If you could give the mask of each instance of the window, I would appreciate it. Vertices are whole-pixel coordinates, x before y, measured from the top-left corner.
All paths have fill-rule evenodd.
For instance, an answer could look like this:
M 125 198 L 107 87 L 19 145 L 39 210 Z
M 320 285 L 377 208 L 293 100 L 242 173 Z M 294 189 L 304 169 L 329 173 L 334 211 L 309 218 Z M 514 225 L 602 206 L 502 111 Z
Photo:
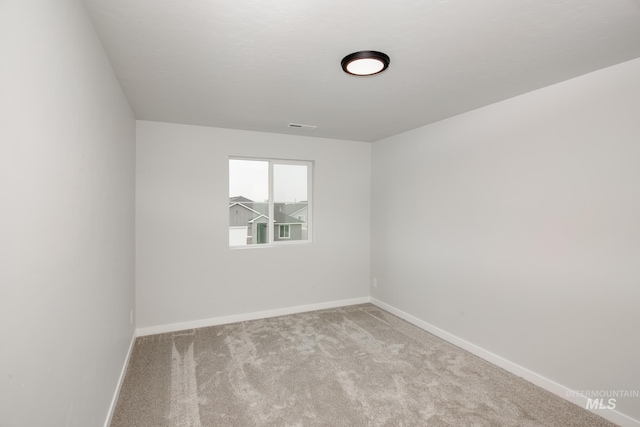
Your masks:
M 236 158 L 229 158 L 229 247 L 306 243 L 311 241 L 311 215 L 312 162 L 287 160 Z
M 288 224 L 286 225 L 280 225 L 279 228 L 279 237 L 282 239 L 286 239 L 290 238 L 290 225 Z

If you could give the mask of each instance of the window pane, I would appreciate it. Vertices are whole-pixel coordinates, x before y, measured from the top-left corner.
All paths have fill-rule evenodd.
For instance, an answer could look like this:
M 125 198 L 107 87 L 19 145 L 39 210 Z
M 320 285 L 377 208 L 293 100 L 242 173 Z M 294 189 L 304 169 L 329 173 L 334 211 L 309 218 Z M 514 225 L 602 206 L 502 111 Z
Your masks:
M 307 209 L 308 211 L 307 177 L 308 169 L 307 165 L 273 164 L 273 173 L 274 211 L 274 227 L 289 225 L 285 228 L 281 228 L 281 233 L 273 234 L 279 237 L 275 240 L 283 239 L 292 240 L 308 240 L 308 229 L 306 219 L 308 216 Z
M 268 206 L 269 182 L 268 161 L 263 161 L 229 159 L 229 246 L 239 246 L 259 244 L 269 243 L 268 228 Z

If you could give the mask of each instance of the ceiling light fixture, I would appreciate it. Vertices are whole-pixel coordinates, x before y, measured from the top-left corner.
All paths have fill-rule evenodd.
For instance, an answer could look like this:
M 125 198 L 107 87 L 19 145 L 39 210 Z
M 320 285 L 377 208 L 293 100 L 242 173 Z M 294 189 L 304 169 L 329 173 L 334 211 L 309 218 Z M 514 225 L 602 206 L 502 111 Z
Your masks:
M 381 52 L 375 51 L 358 51 L 350 54 L 343 58 L 341 64 L 343 69 L 346 73 L 358 76 L 367 76 L 377 74 L 385 70 L 389 66 L 390 60 L 389 56 Z

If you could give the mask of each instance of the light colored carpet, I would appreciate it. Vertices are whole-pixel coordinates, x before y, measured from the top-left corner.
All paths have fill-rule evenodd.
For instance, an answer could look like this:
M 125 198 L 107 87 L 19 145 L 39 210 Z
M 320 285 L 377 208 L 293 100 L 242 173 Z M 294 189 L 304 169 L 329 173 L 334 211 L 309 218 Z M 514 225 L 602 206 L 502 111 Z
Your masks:
M 370 304 L 360 305 L 137 338 L 112 421 L 111 427 L 281 426 L 613 426 L 609 422 L 424 331 Z

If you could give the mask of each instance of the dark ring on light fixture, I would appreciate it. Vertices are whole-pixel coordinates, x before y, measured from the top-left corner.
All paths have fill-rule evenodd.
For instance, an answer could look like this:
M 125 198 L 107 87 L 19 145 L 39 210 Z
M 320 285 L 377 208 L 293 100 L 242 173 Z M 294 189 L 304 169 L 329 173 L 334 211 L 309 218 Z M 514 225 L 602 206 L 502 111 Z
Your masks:
M 374 75 L 380 73 L 388 68 L 390 61 L 389 56 L 381 52 L 375 51 L 358 51 L 350 54 L 344 57 L 341 62 L 342 69 L 347 73 L 353 75 L 359 76 L 363 76 Z M 378 61 L 382 64 L 382 68 L 375 72 L 363 74 L 354 73 L 349 71 L 348 67 L 352 62 L 364 59 L 370 59 Z

